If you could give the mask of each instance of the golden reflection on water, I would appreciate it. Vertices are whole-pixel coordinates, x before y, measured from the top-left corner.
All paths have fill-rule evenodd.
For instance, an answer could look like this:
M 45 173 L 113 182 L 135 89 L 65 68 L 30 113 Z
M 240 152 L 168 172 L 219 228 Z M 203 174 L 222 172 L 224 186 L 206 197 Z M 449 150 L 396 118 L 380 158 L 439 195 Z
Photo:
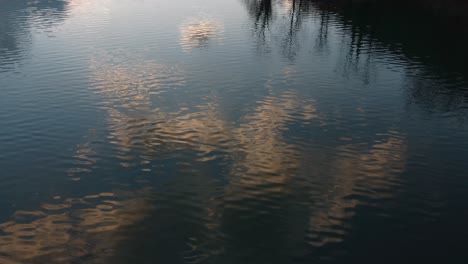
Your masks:
M 180 42 L 183 49 L 188 51 L 193 48 L 202 47 L 208 44 L 210 40 L 219 40 L 223 31 L 223 24 L 219 21 L 215 19 L 209 18 L 191 18 L 193 19 L 188 19 L 181 24 L 180 29 Z
M 137 141 L 143 138 L 145 151 L 149 151 L 162 145 L 170 145 L 171 150 L 189 148 L 200 152 L 202 156 L 218 150 L 229 153 L 230 157 L 239 156 L 239 150 L 244 153 L 240 166 L 246 168 L 253 174 L 262 172 L 261 168 L 278 169 L 294 163 L 290 161 L 279 162 L 285 156 L 296 156 L 288 150 L 293 145 L 284 143 L 281 135 L 287 128 L 287 122 L 297 120 L 305 122 L 319 117 L 313 104 L 313 100 L 305 100 L 290 92 L 286 92 L 276 96 L 267 96 L 254 110 L 254 114 L 245 117 L 245 122 L 236 127 L 223 119 L 219 112 L 220 107 L 216 101 L 193 107 L 182 107 L 173 112 L 166 112 L 158 108 L 154 108 L 149 96 L 158 95 L 166 91 L 162 87 L 169 85 L 181 85 L 185 82 L 183 76 L 177 68 L 154 64 L 134 65 L 130 68 L 108 64 L 93 64 L 93 70 L 95 79 L 99 85 L 97 91 L 104 99 L 114 142 L 120 145 L 122 151 L 130 151 Z M 291 71 L 286 71 L 284 75 L 289 75 Z
M 170 151 L 188 149 L 196 152 L 196 161 L 201 162 L 210 161 L 220 156 L 232 161 L 228 174 L 229 183 L 224 187 L 223 200 L 238 203 L 247 198 L 260 198 L 273 194 L 280 194 L 288 191 L 285 186 L 297 175 L 297 171 L 304 168 L 304 153 L 300 146 L 286 141 L 285 135 L 291 122 L 307 123 L 321 119 L 314 100 L 302 98 L 293 92 L 266 95 L 248 115 L 243 117 L 238 125 L 226 121 L 219 113 L 220 106 L 215 99 L 194 107 L 183 106 L 171 113 L 155 106 L 152 99 L 185 84 L 183 73 L 179 68 L 150 62 L 139 64 L 119 64 L 96 59 L 91 62 L 92 80 L 96 85 L 95 91 L 103 100 L 102 107 L 107 113 L 111 141 L 119 151 L 118 156 L 122 161 L 121 166 L 127 167 L 149 162 Z M 100 262 L 113 255 L 118 243 L 117 232 L 142 221 L 150 207 L 143 200 L 110 193 L 102 193 L 97 195 L 71 199 L 61 199 L 56 203 L 43 203 L 40 211 L 17 211 L 11 221 L 0 224 L 0 229 L 5 235 L 0 236 L 0 253 L 10 261 L 20 261 L 24 263 L 71 263 L 88 255 L 97 256 Z M 361 195 L 373 199 L 392 194 L 392 187 L 399 184 L 398 174 L 405 169 L 406 149 L 404 136 L 396 132 L 389 132 L 373 145 L 350 144 L 337 147 L 334 152 L 339 154 L 328 158 L 326 164 L 313 164 L 319 167 L 326 167 L 336 175 L 332 181 L 335 187 L 325 191 L 319 206 L 311 208 L 307 225 L 308 233 L 290 239 L 300 241 L 307 235 L 312 246 L 320 246 L 330 242 L 339 242 L 344 238 L 346 221 L 353 215 L 353 210 L 360 202 L 352 196 Z M 79 146 L 75 158 L 81 161 L 84 168 L 95 163 L 94 151 L 87 143 Z M 214 212 L 210 209 L 206 213 L 213 231 L 220 232 L 223 214 L 227 207 Z M 285 69 L 283 73 L 286 79 L 294 78 L 294 69 Z M 379 190 L 374 194 L 364 192 L 372 189 Z
M 118 200 L 113 193 L 102 193 L 78 198 L 57 199 L 56 203 L 42 204 L 41 210 L 31 211 L 17 211 L 10 221 L 0 224 L 0 229 L 4 233 L 0 238 L 0 251 L 4 259 L 0 258 L 3 263 L 73 263 L 87 256 L 93 256 L 92 263 L 102 263 L 106 257 L 112 256 L 114 245 L 118 242 L 117 231 L 123 227 L 136 224 L 144 218 L 146 207 L 143 200 L 136 199 Z
M 182 149 L 190 149 L 199 152 L 198 161 L 209 161 L 219 156 L 209 154 L 219 151 L 224 157 L 232 160 L 229 185 L 225 187 L 224 200 L 235 201 L 254 196 L 260 197 L 275 193 L 286 192 L 285 186 L 304 165 L 304 157 L 299 146 L 285 141 L 284 134 L 288 127 L 288 122 L 297 121 L 304 123 L 321 119 L 312 100 L 302 99 L 290 91 L 274 96 L 266 96 L 251 113 L 243 118 L 243 122 L 238 126 L 234 126 L 226 121 L 219 114 L 217 102 L 209 103 L 191 109 L 182 107 L 179 111 L 165 114 L 153 111 L 141 112 L 138 118 L 124 116 L 115 108 L 108 108 L 113 133 L 123 150 L 129 151 L 137 138 L 146 138 L 144 149 L 140 150 L 149 154 L 160 154 L 162 144 L 168 147 L 167 151 Z M 359 202 L 349 196 L 360 195 L 375 198 L 384 195 L 391 195 L 391 188 L 398 184 L 397 175 L 405 168 L 406 150 L 404 136 L 393 130 L 384 135 L 382 140 L 370 146 L 355 144 L 340 146 L 335 150 L 333 158 L 325 164 L 315 164 L 321 168 L 326 167 L 336 175 L 333 190 L 325 191 L 326 195 L 321 202 L 323 209 L 311 209 L 309 224 L 309 237 L 313 246 L 318 246 L 331 242 L 341 241 L 346 233 L 344 226 L 346 221 L 353 215 L 353 209 Z M 110 98 L 119 97 L 123 94 L 129 98 L 127 89 L 132 89 L 127 81 L 116 80 L 115 74 L 102 74 L 96 71 L 103 84 L 104 89 Z M 131 135 L 125 129 L 129 123 L 134 125 L 140 121 L 151 125 L 151 130 L 142 130 Z M 125 80 L 132 80 L 136 83 L 141 83 L 141 77 L 130 70 L 121 73 Z M 135 96 L 131 104 L 125 104 L 126 108 L 137 108 L 146 96 Z M 286 79 L 294 78 L 294 69 L 285 68 L 283 73 Z M 376 193 L 361 193 L 363 189 L 379 189 Z M 213 219 L 213 227 L 219 227 L 218 220 Z M 323 235 L 322 232 L 334 233 L 334 236 Z M 221 216 L 223 212 L 215 212 L 214 215 Z M 144 100 L 145 104 L 151 104 L 148 100 Z M 115 90 L 106 89 L 107 85 Z M 111 78 L 102 78 L 102 76 L 111 76 Z M 387 188 L 387 192 L 380 190 Z
M 233 179 L 237 187 L 247 186 L 250 188 L 256 185 L 260 185 L 270 183 L 285 183 L 289 177 L 293 175 L 292 170 L 300 167 L 300 149 L 292 143 L 286 143 L 283 134 L 287 128 L 287 122 L 295 119 L 303 122 L 318 118 L 317 112 L 312 101 L 304 100 L 299 100 L 298 96 L 289 93 L 285 93 L 278 97 L 268 97 L 255 109 L 253 113 L 246 118 L 246 122 L 239 127 L 233 130 L 233 133 L 238 149 L 234 159 L 233 171 L 241 171 L 242 173 L 236 173 L 236 179 Z M 242 195 L 241 191 L 229 188 L 231 198 Z M 269 191 L 280 191 L 275 188 L 270 188 Z
M 345 235 L 349 228 L 346 223 L 354 214 L 354 209 L 357 205 L 379 199 L 388 198 L 394 195 L 401 183 L 399 175 L 405 168 L 407 148 L 404 135 L 394 131 L 390 131 L 382 135 L 382 139 L 369 146 L 365 144 L 350 144 L 336 148 L 337 154 L 334 159 L 330 160 L 331 171 L 336 175 L 333 181 L 334 188 L 322 197 L 322 209 L 314 208 L 314 212 L 310 218 L 309 237 L 311 245 L 315 247 L 321 246 L 327 243 L 334 243 L 343 241 Z M 330 236 L 325 234 L 335 234 Z

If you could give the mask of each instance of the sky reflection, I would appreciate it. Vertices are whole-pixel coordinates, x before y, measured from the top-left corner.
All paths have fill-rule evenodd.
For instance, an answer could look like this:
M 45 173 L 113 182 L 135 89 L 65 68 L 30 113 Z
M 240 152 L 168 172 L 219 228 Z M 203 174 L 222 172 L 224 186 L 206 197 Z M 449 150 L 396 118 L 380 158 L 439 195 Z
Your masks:
M 149 1 L 71 0 L 67 1 L 12 2 L 0 11 L 0 89 L 5 92 L 0 99 L 0 164 L 3 170 L 0 197 L 3 215 L 0 225 L 0 263 L 7 263 L 235 263 L 277 263 L 334 261 L 334 257 L 348 258 L 358 248 L 370 256 L 380 255 L 368 248 L 408 250 L 417 244 L 424 248 L 441 241 L 451 242 L 444 230 L 448 227 L 463 237 L 462 210 L 466 203 L 463 181 L 466 169 L 466 79 L 456 57 L 448 46 L 442 50 L 431 48 L 427 51 L 411 47 L 426 47 L 412 34 L 400 35 L 406 28 L 380 24 L 382 13 L 357 5 L 355 9 L 329 1 L 284 0 L 198 1 L 189 4 L 164 0 Z M 385 18 L 399 25 L 392 17 L 415 20 L 403 11 Z M 22 61 L 27 68 L 10 71 L 14 64 Z M 453 64 L 441 59 L 440 52 L 454 59 Z M 416 29 L 414 35 L 428 37 Z M 440 233 L 432 238 L 432 227 Z M 420 17 L 429 23 L 433 17 Z

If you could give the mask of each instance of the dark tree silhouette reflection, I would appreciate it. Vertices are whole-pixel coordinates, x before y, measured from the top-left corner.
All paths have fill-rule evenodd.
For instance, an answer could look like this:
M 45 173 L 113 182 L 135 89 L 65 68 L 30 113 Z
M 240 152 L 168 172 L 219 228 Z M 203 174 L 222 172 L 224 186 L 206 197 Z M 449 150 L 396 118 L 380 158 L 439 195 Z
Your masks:
M 272 18 L 272 0 L 244 0 L 248 10 L 250 14 L 254 19 L 255 23 L 255 28 L 260 30 L 261 31 L 265 30 L 265 28 L 267 28 L 269 23 Z
M 302 38 L 307 34 L 313 34 L 317 33 L 315 50 L 321 52 L 326 52 L 327 47 L 329 24 L 331 21 L 333 13 L 331 8 L 332 4 L 329 2 L 320 2 L 308 0 L 288 0 L 282 1 L 260 0 L 244 0 L 247 8 L 254 21 L 254 31 L 257 35 L 259 40 L 259 44 L 265 47 L 271 44 L 268 42 L 279 40 L 282 51 L 284 57 L 290 60 L 295 59 L 303 43 Z M 310 32 L 310 18 L 320 19 L 318 32 Z M 271 26 L 275 24 L 274 28 Z
M 399 59 L 408 77 L 408 92 L 411 103 L 426 104 L 425 109 L 433 109 L 432 106 L 439 105 L 434 109 L 456 111 L 464 109 L 466 95 L 468 83 L 468 73 L 464 67 L 468 43 L 465 30 L 459 25 L 466 25 L 468 20 L 457 14 L 456 10 L 466 8 L 466 5 L 451 0 L 437 6 L 434 1 L 407 3 L 403 1 L 350 1 L 334 0 L 330 1 L 316 0 L 245 0 L 246 6 L 254 21 L 254 34 L 258 36 L 259 50 L 272 50 L 279 47 L 284 58 L 295 61 L 301 52 L 311 52 L 316 54 L 329 55 L 331 41 L 338 43 L 339 48 L 344 54 L 337 66 L 338 71 L 345 76 L 359 75 L 364 84 L 369 84 L 378 64 L 372 62 L 385 52 Z M 449 80 L 450 85 L 445 85 L 443 91 L 434 91 L 435 85 L 421 85 L 426 79 L 434 79 Z M 331 30 L 335 31 L 335 39 L 330 39 Z M 416 65 L 420 68 L 416 73 L 413 69 Z M 434 98 L 442 101 L 434 104 Z M 434 32 L 437 33 L 438 38 L 434 40 Z M 440 93 L 440 96 L 426 96 Z M 336 38 L 337 33 L 341 39 Z M 314 39 L 312 43 L 307 40 Z

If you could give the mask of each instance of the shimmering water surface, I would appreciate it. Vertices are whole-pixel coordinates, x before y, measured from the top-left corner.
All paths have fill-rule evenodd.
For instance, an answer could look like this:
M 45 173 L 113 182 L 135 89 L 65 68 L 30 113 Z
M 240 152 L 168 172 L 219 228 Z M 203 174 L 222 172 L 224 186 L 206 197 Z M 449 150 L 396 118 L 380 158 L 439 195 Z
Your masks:
M 468 256 L 468 111 L 467 32 L 458 18 L 428 7 L 324 1 L 288 0 L 0 0 L 0 264 L 36 263 L 243 263 L 398 263 L 432 261 L 440 263 L 465 263 Z

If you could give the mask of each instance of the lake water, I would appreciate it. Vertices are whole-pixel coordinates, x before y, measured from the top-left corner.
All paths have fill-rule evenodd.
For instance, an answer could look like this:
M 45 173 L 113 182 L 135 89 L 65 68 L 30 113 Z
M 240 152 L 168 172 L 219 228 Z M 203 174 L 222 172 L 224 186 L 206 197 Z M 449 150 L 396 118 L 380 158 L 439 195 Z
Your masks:
M 36 263 L 214 263 L 251 264 L 300 263 L 415 263 L 423 262 L 462 263 L 468 258 L 468 51 L 467 31 L 462 29 L 460 21 L 441 12 L 404 5 L 346 4 L 342 2 L 291 0 L 50 0 L 46 1 L 0 0 L 0 264 Z

